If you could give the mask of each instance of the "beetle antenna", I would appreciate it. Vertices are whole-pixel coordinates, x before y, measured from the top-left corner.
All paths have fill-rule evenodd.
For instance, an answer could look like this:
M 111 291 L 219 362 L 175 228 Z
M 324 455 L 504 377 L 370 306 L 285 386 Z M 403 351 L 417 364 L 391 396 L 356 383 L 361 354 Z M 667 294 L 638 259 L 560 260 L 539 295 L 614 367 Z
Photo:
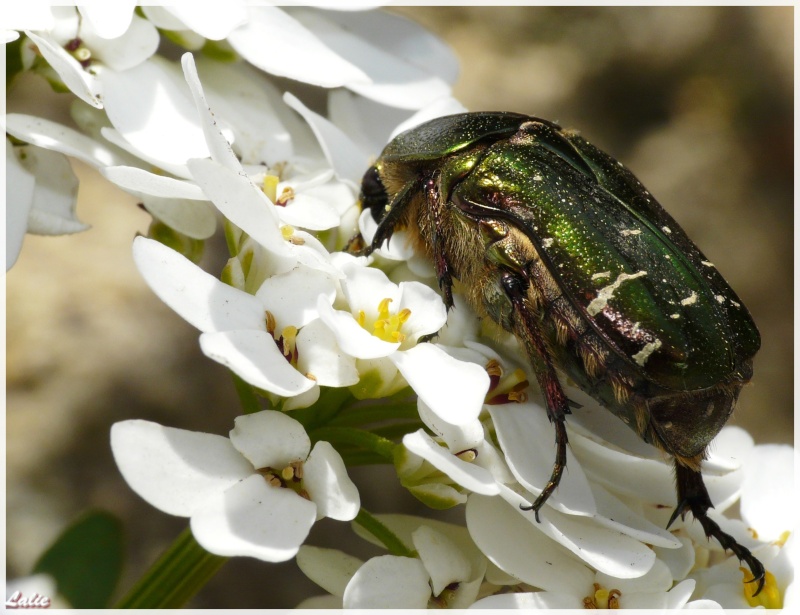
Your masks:
M 748 549 L 741 545 L 730 535 L 722 531 L 718 524 L 707 516 L 708 509 L 713 507 L 702 477 L 700 472 L 686 467 L 675 461 L 678 498 L 678 504 L 667 525 L 667 529 L 679 516 L 684 520 L 686 512 L 691 512 L 693 517 L 700 522 L 707 537 L 716 539 L 725 550 L 730 550 L 740 561 L 747 564 L 753 576 L 747 583 L 757 582 L 758 586 L 752 597 L 757 596 L 761 591 L 765 582 L 765 569 L 763 565 Z

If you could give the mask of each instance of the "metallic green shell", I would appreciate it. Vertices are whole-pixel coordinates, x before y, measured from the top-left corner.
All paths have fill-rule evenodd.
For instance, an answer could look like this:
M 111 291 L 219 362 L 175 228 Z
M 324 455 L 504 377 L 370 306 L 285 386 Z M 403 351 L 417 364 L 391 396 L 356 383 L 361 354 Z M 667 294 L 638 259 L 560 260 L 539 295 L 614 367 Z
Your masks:
M 450 188 L 449 201 L 468 203 L 488 218 L 496 217 L 519 227 L 531 240 L 565 296 L 616 354 L 647 380 L 673 391 L 693 391 L 711 387 L 735 376 L 760 347 L 760 337 L 751 316 L 732 289 L 674 221 L 625 167 L 581 138 L 535 118 L 516 119 L 519 130 L 508 134 L 511 117 L 491 114 L 485 121 L 495 130 L 503 124 L 502 138 L 495 132 L 482 136 L 495 139 L 464 178 Z M 403 148 L 414 142 L 427 157 L 438 151 L 458 151 L 455 135 L 459 115 L 430 122 L 404 138 Z M 469 145 L 482 138 L 471 125 L 464 138 Z M 437 139 L 439 125 L 446 136 Z

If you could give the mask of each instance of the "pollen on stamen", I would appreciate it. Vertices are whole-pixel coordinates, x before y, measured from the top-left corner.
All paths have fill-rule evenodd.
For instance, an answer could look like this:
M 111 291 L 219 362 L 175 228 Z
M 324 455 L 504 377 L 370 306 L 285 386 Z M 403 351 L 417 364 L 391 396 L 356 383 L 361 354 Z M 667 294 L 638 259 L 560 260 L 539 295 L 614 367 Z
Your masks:
M 267 330 L 274 338 L 274 333 L 277 325 L 276 320 L 273 314 L 269 311 L 265 311 L 266 325 Z

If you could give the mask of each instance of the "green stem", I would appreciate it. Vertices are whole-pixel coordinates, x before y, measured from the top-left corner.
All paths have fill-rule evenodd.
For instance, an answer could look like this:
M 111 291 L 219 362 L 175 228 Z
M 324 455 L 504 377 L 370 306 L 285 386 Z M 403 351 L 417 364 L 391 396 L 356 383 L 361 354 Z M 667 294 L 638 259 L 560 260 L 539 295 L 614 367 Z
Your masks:
M 390 404 L 374 403 L 370 405 L 352 407 L 341 413 L 331 420 L 329 424 L 340 426 L 363 425 L 379 421 L 394 419 L 418 419 L 419 415 L 416 402 L 412 403 L 394 403 Z
M 228 558 L 211 554 L 204 550 L 195 540 L 187 527 L 166 551 L 150 568 L 128 593 L 115 607 L 119 609 L 142 609 L 179 608 L 185 605 L 218 571 Z
M 235 388 L 241 404 L 244 413 L 249 414 L 261 411 L 260 403 L 257 396 L 252 386 L 245 381 L 233 372 L 231 372 L 233 379 Z
M 309 437 L 315 442 L 323 440 L 334 444 L 350 444 L 375 453 L 392 462 L 394 458 L 394 453 L 395 443 L 388 439 L 367 431 L 359 429 L 344 427 L 320 427 L 309 432 Z
M 382 542 L 389 552 L 393 555 L 409 557 L 415 557 L 416 553 L 410 549 L 387 527 L 375 517 L 363 508 L 361 508 L 354 521 Z

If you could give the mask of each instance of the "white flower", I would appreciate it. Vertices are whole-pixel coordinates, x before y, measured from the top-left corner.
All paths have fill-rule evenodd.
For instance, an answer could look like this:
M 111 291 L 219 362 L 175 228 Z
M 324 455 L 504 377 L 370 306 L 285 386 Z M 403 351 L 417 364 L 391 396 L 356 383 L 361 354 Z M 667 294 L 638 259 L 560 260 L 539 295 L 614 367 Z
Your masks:
M 191 529 L 198 543 L 211 553 L 226 556 L 249 556 L 272 562 L 293 558 L 315 521 L 324 517 L 340 520 L 353 520 L 360 506 L 357 490 L 348 477 L 341 457 L 327 442 L 318 442 L 313 449 L 303 426 L 283 413 L 270 411 L 237 417 L 229 439 L 221 436 L 165 427 L 148 421 L 134 420 L 117 423 L 111 429 L 111 444 L 115 460 L 123 476 L 133 490 L 153 506 L 169 514 L 191 518 Z
M 418 343 L 423 336 L 436 333 L 446 322 L 446 311 L 442 300 L 435 291 L 417 282 L 392 283 L 382 271 L 364 266 L 361 260 L 340 253 L 336 263 L 346 276 L 341 282 L 343 310 L 335 309 L 330 303 L 318 300 L 318 310 L 323 321 L 332 330 L 340 349 L 358 359 L 362 378 L 357 396 L 362 398 L 388 395 L 402 387 L 395 385 L 397 371 L 426 404 L 441 416 L 453 416 L 452 423 L 467 423 L 478 415 L 489 383 L 488 375 L 481 366 L 455 359 L 433 343 Z M 364 367 L 377 374 L 375 381 L 366 382 Z
M 66 157 L 58 153 L 30 145 L 13 147 L 7 138 L 6 143 L 6 171 L 8 184 L 15 188 L 6 192 L 6 263 L 7 271 L 16 262 L 26 232 L 45 235 L 56 235 L 74 233 L 85 230 L 89 227 L 78 220 L 75 212 L 78 183 Z
M 317 297 L 331 302 L 335 293 L 333 281 L 324 274 L 300 265 L 280 276 L 268 279 L 254 295 L 232 287 L 206 273 L 178 253 L 155 241 L 140 237 L 134 241 L 134 259 L 142 275 L 158 296 L 191 324 L 201 330 L 200 344 L 205 354 L 228 367 L 250 384 L 284 397 L 296 396 L 319 386 L 347 386 L 358 381 L 353 361 L 339 352 L 331 334 L 317 319 Z
M 377 515 L 378 519 L 390 529 L 406 546 L 414 548 L 417 557 L 382 555 L 363 562 L 338 550 L 303 546 L 297 556 L 297 564 L 308 577 L 332 595 L 326 602 L 330 606 L 341 608 L 465 608 L 475 601 L 484 578 L 487 562 L 469 538 L 464 528 L 445 523 L 401 515 Z M 358 534 L 376 544 L 381 544 L 372 536 L 356 525 Z M 299 607 L 311 609 L 310 603 L 306 602 Z
M 133 14 L 134 4 L 118 6 L 112 11 L 102 12 L 98 9 L 83 10 L 79 13 L 76 7 L 52 7 L 54 21 L 50 30 L 25 32 L 36 46 L 40 53 L 74 94 L 92 106 L 102 109 L 105 94 L 102 76 L 106 70 L 110 72 L 123 71 L 135 67 L 152 55 L 158 47 L 159 37 L 156 28 L 148 21 Z
M 689 602 L 694 586 L 694 581 L 686 580 L 669 589 L 661 590 L 638 590 L 634 588 L 620 591 L 617 587 L 608 588 L 597 582 L 585 588 L 575 585 L 570 592 L 553 592 L 547 591 L 524 593 L 508 593 L 489 596 L 474 603 L 471 608 L 482 609 L 594 609 L 598 608 L 653 609 L 712 608 L 720 608 L 714 601 Z

